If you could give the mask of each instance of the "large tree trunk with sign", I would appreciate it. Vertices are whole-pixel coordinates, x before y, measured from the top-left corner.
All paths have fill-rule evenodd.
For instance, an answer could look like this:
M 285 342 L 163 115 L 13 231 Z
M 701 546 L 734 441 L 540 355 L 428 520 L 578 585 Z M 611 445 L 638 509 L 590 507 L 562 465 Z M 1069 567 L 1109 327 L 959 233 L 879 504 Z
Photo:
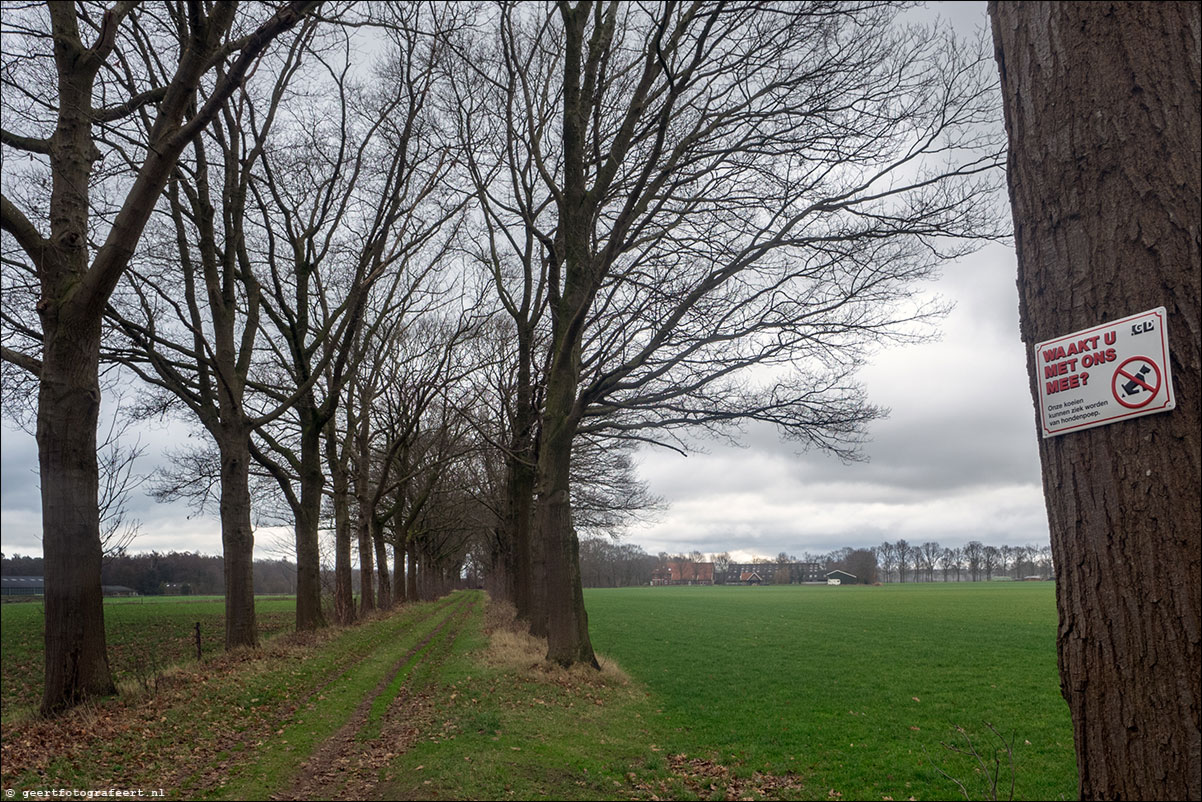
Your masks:
M 1010 143 L 1009 182 L 1017 243 L 1022 335 L 1028 346 L 1164 305 L 1167 311 L 1171 367 L 1178 409 L 1041 440 L 1040 455 L 1057 577 L 1058 645 L 1062 690 L 1072 713 L 1082 799 L 1198 799 L 1202 796 L 1200 718 L 1202 551 L 1200 544 L 1200 331 L 1200 122 L 1199 4 L 1194 3 L 990 3 Z M 1042 377 L 1034 352 L 1028 350 L 1034 397 Z

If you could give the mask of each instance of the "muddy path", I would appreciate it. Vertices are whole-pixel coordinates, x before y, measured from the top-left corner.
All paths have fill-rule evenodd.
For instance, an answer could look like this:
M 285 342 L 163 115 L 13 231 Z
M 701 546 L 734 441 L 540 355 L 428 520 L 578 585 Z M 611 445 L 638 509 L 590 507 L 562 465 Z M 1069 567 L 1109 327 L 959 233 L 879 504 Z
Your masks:
M 170 668 L 154 676 L 151 686 L 85 704 L 56 719 L 35 718 L 4 724 L 0 736 L 0 787 L 17 795 L 53 789 L 116 789 L 171 799 L 369 799 L 380 795 L 374 786 L 391 772 L 390 764 L 432 731 L 441 702 L 436 692 L 443 664 L 483 611 L 485 597 L 479 592 L 457 592 L 432 602 L 406 604 L 348 627 L 287 635 L 267 641 L 258 649 L 225 653 Z
M 376 799 L 376 777 L 393 758 L 412 747 L 428 720 L 432 705 L 428 679 L 435 676 L 460 635 L 468 617 L 480 602 L 474 599 L 453 610 L 429 633 L 397 660 L 369 694 L 364 697 L 346 723 L 320 745 L 301 766 L 290 786 L 272 797 L 282 800 Z

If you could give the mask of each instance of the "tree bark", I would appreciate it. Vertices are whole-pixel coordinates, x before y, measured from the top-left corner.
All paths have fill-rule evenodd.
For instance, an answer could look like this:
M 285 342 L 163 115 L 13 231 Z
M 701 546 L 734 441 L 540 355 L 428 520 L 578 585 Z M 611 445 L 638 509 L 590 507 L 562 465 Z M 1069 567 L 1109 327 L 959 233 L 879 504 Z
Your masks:
M 1163 305 L 1167 309 L 1176 410 L 1041 440 L 1040 454 L 1056 572 L 1061 684 L 1073 718 L 1081 799 L 1199 799 L 1202 794 L 1200 618 L 1202 594 L 1200 380 L 1202 345 L 1200 314 L 1200 174 L 1200 6 L 1195 3 L 993 3 L 989 4 L 1010 142 L 1009 181 L 1018 256 L 1021 324 L 1035 400 L 1040 380 L 1031 347 L 1036 343 Z
M 258 647 L 257 626 L 254 599 L 253 564 L 254 537 L 251 515 L 251 499 L 249 487 L 250 443 L 249 425 L 243 420 L 235 422 L 223 420 L 215 432 L 221 460 L 221 495 L 219 504 L 222 532 L 225 599 L 225 649 L 232 649 L 241 646 Z
M 349 471 L 340 451 L 340 446 L 337 428 L 330 419 L 326 440 L 327 462 L 331 473 L 332 493 L 332 503 L 335 521 L 335 569 L 334 616 L 337 623 L 344 625 L 352 623 L 356 618 L 352 582 L 351 536 Z
M 384 610 L 390 609 L 392 605 L 392 585 L 388 567 L 387 548 L 383 535 L 382 525 L 380 521 L 373 516 L 371 520 L 371 536 L 375 551 L 378 586 L 376 603 L 379 609 Z
M 392 578 L 397 589 L 396 594 L 396 602 L 401 603 L 411 600 L 406 597 L 405 592 L 406 587 L 405 576 L 405 549 L 403 545 L 399 546 L 393 543 L 393 561 Z
M 548 414 L 540 456 L 541 484 L 537 506 L 538 532 L 545 550 L 548 648 L 547 659 L 564 666 L 583 663 L 600 669 L 591 645 L 580 575 L 578 538 L 572 524 L 570 498 L 570 470 L 572 443 L 575 430 L 575 419 L 569 416 L 552 421 L 551 414 L 556 382 L 553 378 L 548 391 Z M 575 391 L 575 382 L 571 381 L 570 391 Z
M 419 601 L 418 584 L 418 575 L 416 547 L 413 543 L 409 543 L 407 549 L 406 592 L 407 599 L 414 601 Z
M 360 387 L 360 401 L 359 418 L 356 436 L 356 474 L 355 489 L 357 501 L 357 544 L 360 564 L 361 610 L 363 614 L 376 609 L 375 592 L 375 578 L 371 524 L 373 518 L 371 495 L 370 403 Z
M 98 376 L 100 329 L 98 317 L 84 326 L 44 326 L 46 337 L 40 381 L 37 426 L 42 507 L 45 598 L 45 664 L 42 712 L 47 715 L 72 706 L 89 696 L 115 693 L 107 658 L 101 581 L 102 553 L 99 527 L 96 428 L 100 403 Z
M 511 585 L 517 617 L 527 623 L 536 634 L 545 634 L 545 606 L 538 602 L 542 594 L 534 575 L 533 530 L 534 491 L 537 478 L 535 431 L 537 412 L 534 405 L 532 380 L 533 332 L 530 326 L 518 322 L 518 366 L 511 452 L 507 457 L 505 530 L 508 535 L 508 581 Z
M 296 627 L 298 631 L 318 629 L 327 625 L 321 604 L 319 530 L 324 477 L 321 465 L 321 425 L 311 398 L 307 395 L 298 405 L 298 414 L 301 420 L 300 465 L 300 491 L 299 506 L 295 511 L 295 544 L 297 560 L 297 582 Z

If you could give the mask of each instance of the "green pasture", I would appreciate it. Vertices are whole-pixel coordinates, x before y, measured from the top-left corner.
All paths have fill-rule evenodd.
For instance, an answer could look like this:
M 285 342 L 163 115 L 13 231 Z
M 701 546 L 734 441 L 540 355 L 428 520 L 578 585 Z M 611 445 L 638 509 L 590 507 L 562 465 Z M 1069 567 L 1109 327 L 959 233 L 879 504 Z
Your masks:
M 536 651 L 502 664 L 486 660 L 479 610 L 400 662 L 467 594 L 428 605 L 407 605 L 392 616 L 334 633 L 308 650 L 292 643 L 290 657 L 232 663 L 196 693 L 170 685 L 147 721 L 166 723 L 131 727 L 99 757 L 90 746 L 87 760 L 48 765 L 45 777 L 106 788 L 137 766 L 148 777 L 182 763 L 216 720 L 250 730 L 230 735 L 244 748 L 235 755 L 218 740 L 193 755 L 192 779 L 177 779 L 173 797 L 259 797 L 290 793 L 298 763 L 323 745 L 360 704 L 370 702 L 348 753 L 359 768 L 347 775 L 384 790 L 384 798 L 599 799 L 1072 799 L 1077 790 L 1068 708 L 1059 695 L 1055 650 L 1056 616 L 1052 583 L 939 583 L 882 586 L 661 587 L 586 591 L 593 645 L 634 681 L 547 669 Z M 126 684 L 146 675 L 148 654 L 160 665 L 193 662 L 192 626 L 201 620 L 206 652 L 221 650 L 222 601 L 163 598 L 108 601 L 106 621 L 114 671 Z M 10 728 L 38 702 L 41 662 L 41 605 L 34 603 L 2 605 L 4 725 Z M 263 635 L 292 629 L 295 604 L 291 598 L 257 601 Z M 361 764 L 355 748 L 370 756 L 376 738 L 396 739 L 398 731 L 413 733 L 408 745 Z M 123 715 L 141 715 L 141 703 Z
M 187 660 L 195 660 L 195 623 L 201 623 L 202 654 L 218 653 L 224 649 L 224 599 L 220 596 L 162 596 L 105 599 L 105 625 L 110 664 L 117 683 L 151 682 L 163 669 Z M 44 608 L 39 600 L 0 604 L 0 718 L 5 721 L 27 713 L 41 701 L 43 664 Z M 264 597 L 256 598 L 256 615 L 261 638 L 291 630 L 295 624 L 295 597 Z
M 648 687 L 660 713 L 658 751 L 718 762 L 738 773 L 798 774 L 811 794 L 849 799 L 958 799 L 962 792 L 939 769 L 964 784 L 971 798 L 991 798 L 991 773 L 998 769 L 996 799 L 1009 798 L 1012 775 L 1015 799 L 1072 799 L 1077 791 L 1070 716 L 1059 691 L 1055 644 L 1057 623 L 1053 584 L 1045 583 L 937 583 L 876 586 L 661 587 L 586 591 L 593 645 Z M 1002 741 L 989 730 L 987 722 L 1013 744 L 1013 776 Z M 975 750 L 983 760 L 950 751 L 943 743 Z

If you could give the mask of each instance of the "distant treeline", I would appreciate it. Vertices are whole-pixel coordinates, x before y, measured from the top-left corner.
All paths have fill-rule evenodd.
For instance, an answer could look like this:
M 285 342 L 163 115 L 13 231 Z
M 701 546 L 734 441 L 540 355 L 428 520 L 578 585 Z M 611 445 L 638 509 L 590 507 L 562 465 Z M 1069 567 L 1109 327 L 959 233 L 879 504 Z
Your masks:
M 782 553 L 773 558 L 758 558 L 753 563 L 817 563 L 825 570 L 841 569 L 859 577 L 861 582 L 986 581 L 998 578 L 1050 577 L 1053 573 L 1050 546 L 998 547 L 973 541 L 962 547 L 944 548 L 932 540 L 915 546 L 901 540 L 869 548 L 844 548 L 821 554 L 807 552 L 800 558 Z M 107 557 L 102 570 L 102 584 L 126 586 L 143 595 L 206 595 L 223 593 L 223 557 L 187 552 L 150 553 Z M 713 563 L 716 583 L 735 581 L 726 575 L 734 561 L 729 553 L 650 554 L 637 544 L 596 537 L 581 538 L 579 554 L 582 584 L 586 587 L 623 587 L 651 585 L 652 574 L 671 560 Z M 296 563 L 281 559 L 254 561 L 255 592 L 261 594 L 294 594 L 296 590 Z M 42 558 L 16 555 L 0 560 L 0 571 L 6 576 L 42 576 Z M 332 571 L 322 571 L 323 590 L 329 593 L 333 585 Z M 353 591 L 359 593 L 359 572 L 355 570 L 352 579 Z
M 224 561 L 222 557 L 189 552 L 127 554 L 106 558 L 102 568 L 103 585 L 129 587 L 143 595 L 218 595 L 223 593 Z M 296 567 L 293 562 L 282 560 L 255 560 L 254 565 L 254 582 L 256 594 L 294 594 L 296 590 Z M 14 555 L 0 560 L 0 573 L 6 576 L 43 576 L 43 558 Z
M 855 575 L 861 583 L 890 582 L 932 582 L 989 581 L 997 579 L 1051 578 L 1054 574 L 1050 545 L 994 546 L 975 541 L 956 547 L 944 547 L 934 540 L 912 545 L 904 539 L 867 548 L 844 547 L 825 553 L 805 553 L 799 557 L 782 552 L 774 558 L 758 558 L 751 561 L 757 564 L 816 564 L 824 571 L 839 569 Z M 700 552 L 650 555 L 637 545 L 600 538 L 581 538 L 579 553 L 582 583 L 587 587 L 621 587 L 651 584 L 653 572 L 670 561 L 705 562 L 714 564 L 713 579 L 718 584 L 738 581 L 738 577 L 728 575 L 736 561 L 729 553 L 707 554 Z

